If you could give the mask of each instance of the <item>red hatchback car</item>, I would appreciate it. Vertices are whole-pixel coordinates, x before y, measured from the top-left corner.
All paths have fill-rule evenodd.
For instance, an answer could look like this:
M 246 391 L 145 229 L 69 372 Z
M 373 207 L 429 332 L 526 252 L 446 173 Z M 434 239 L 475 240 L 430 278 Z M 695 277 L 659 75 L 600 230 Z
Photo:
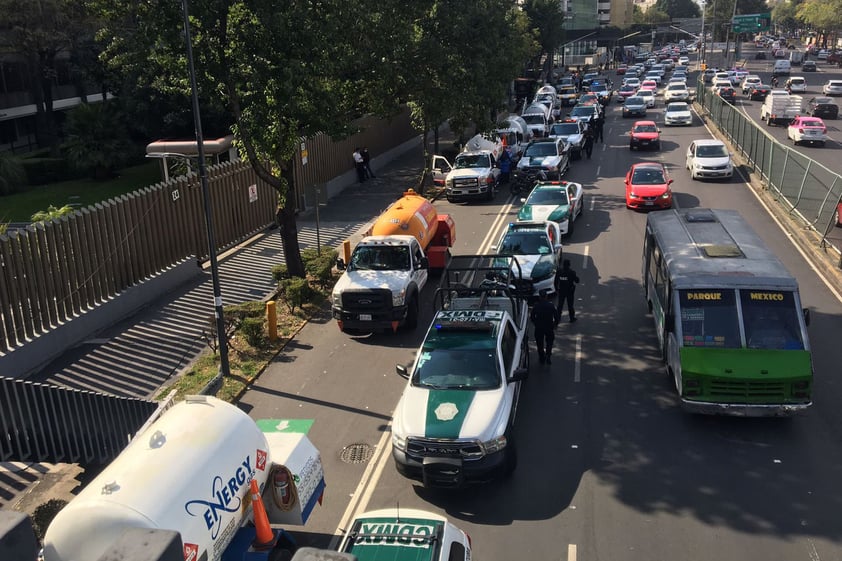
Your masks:
M 625 187 L 626 207 L 632 209 L 667 209 L 672 207 L 672 191 L 670 185 L 674 182 L 668 176 L 663 164 L 656 162 L 640 162 L 632 165 L 625 178 Z
M 630 142 L 629 146 L 631 150 L 645 148 L 651 148 L 656 150 L 660 150 L 660 131 L 656 123 L 650 120 L 636 121 L 632 127 L 630 133 Z

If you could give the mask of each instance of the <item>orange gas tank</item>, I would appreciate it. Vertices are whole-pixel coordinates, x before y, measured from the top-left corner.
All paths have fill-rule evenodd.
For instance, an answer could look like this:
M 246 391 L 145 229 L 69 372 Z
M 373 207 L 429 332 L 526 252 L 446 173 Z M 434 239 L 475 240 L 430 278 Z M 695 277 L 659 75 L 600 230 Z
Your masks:
M 435 236 L 438 226 L 437 211 L 427 199 L 411 189 L 404 193 L 404 196 L 388 207 L 377 219 L 371 229 L 370 235 L 413 235 L 418 241 L 425 250 Z

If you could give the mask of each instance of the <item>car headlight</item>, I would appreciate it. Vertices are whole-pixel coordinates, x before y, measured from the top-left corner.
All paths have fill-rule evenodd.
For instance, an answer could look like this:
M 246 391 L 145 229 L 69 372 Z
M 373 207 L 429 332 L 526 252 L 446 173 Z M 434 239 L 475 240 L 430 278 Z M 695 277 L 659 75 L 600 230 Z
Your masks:
M 661 198 L 666 199 L 671 198 L 672 194 L 671 195 L 671 191 L 667 191 L 661 195 Z
M 398 292 L 392 292 L 393 300 L 393 307 L 401 306 L 404 304 L 406 292 L 406 289 L 403 289 Z
M 445 186 L 448 188 L 452 188 L 453 186 L 453 179 L 449 178 L 448 177 L 445 181 Z
M 541 281 L 553 276 L 554 270 L 553 263 L 547 261 L 543 261 L 536 264 L 533 268 L 531 276 L 533 281 Z
M 332 293 L 332 303 L 334 307 L 341 307 L 341 293 L 337 291 L 336 291 Z
M 638 195 L 634 192 L 633 191 L 629 193 L 630 198 L 638 198 Z
M 406 438 L 397 434 L 393 433 L 392 436 L 392 443 L 394 448 L 405 453 L 406 449 Z
M 482 445 L 486 454 L 489 454 L 501 451 L 506 447 L 507 443 L 507 438 L 504 434 L 488 441 L 483 442 Z

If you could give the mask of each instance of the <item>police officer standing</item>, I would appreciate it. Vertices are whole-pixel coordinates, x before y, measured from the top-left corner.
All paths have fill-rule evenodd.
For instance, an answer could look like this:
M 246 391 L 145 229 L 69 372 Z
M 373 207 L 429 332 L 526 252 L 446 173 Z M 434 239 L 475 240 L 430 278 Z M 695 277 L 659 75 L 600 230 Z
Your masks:
M 579 282 L 579 279 L 575 272 L 570 267 L 570 261 L 567 259 L 563 259 L 562 268 L 558 273 L 556 280 L 556 288 L 559 296 L 558 305 L 559 314 L 566 300 L 569 319 L 571 323 L 576 321 L 574 306 L 574 298 L 576 286 Z
M 588 159 L 591 159 L 593 149 L 594 139 L 593 128 L 594 126 L 592 120 L 585 130 L 584 135 L 584 144 L 583 149 L 586 154 Z
M 551 352 L 554 339 L 554 331 L 560 320 L 560 314 L 549 298 L 546 290 L 542 290 L 539 295 L 539 299 L 532 308 L 531 315 L 531 319 L 534 325 L 534 333 L 536 341 L 539 359 L 540 364 L 551 364 Z

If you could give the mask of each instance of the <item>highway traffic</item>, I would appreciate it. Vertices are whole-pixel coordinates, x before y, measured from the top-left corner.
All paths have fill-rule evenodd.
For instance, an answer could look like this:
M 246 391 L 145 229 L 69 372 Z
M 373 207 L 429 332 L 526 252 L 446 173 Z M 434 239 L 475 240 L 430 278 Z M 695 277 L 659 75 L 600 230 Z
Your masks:
M 836 402 L 840 397 L 838 334 L 842 328 L 842 302 L 836 288 L 817 274 L 738 172 L 730 179 L 692 181 L 684 163 L 690 142 L 712 136 L 696 114 L 690 127 L 668 127 L 663 124 L 664 100 L 660 95 L 646 116 L 661 127 L 660 150 L 629 150 L 629 132 L 635 119 L 623 119 L 616 97 L 607 108 L 603 143 L 596 143 L 592 159 L 576 159 L 563 179 L 584 184 L 584 211 L 562 249 L 581 279 L 577 294 L 577 323 L 562 322 L 557 331 L 552 365 L 539 364 L 531 341 L 532 365 L 521 396 L 515 433 L 519 464 L 512 477 L 460 490 L 428 489 L 397 474 L 391 454 L 390 420 L 406 381 L 395 373 L 395 364 L 409 366 L 432 318 L 435 280 L 423 290 L 417 330 L 348 336 L 328 317 L 309 323 L 238 404 L 254 418 L 300 418 L 316 420 L 308 436 L 322 453 L 327 486 L 324 502 L 303 529 L 292 529 L 300 545 L 331 547 L 356 513 L 385 507 L 417 508 L 442 513 L 470 535 L 475 558 L 498 561 L 526 556 L 539 560 L 598 559 L 644 561 L 655 559 L 709 560 L 834 559 L 842 557 L 842 495 L 837 491 L 842 474 L 842 416 Z M 692 415 L 682 411 L 671 380 L 666 376 L 641 283 L 641 259 L 646 213 L 626 209 L 623 178 L 632 164 L 645 161 L 662 162 L 673 180 L 674 207 L 708 207 L 738 210 L 798 279 L 804 304 L 811 312 L 810 334 L 815 372 L 813 407 L 795 418 L 750 419 Z M 516 220 L 521 201 L 503 189 L 493 201 L 465 204 L 436 201 L 438 212 L 451 214 L 459 227 L 453 254 L 487 253 L 508 223 Z M 841 144 L 834 142 L 824 149 L 798 148 L 831 164 Z M 842 141 L 838 129 L 828 134 Z M 753 104 L 744 103 L 755 119 Z

